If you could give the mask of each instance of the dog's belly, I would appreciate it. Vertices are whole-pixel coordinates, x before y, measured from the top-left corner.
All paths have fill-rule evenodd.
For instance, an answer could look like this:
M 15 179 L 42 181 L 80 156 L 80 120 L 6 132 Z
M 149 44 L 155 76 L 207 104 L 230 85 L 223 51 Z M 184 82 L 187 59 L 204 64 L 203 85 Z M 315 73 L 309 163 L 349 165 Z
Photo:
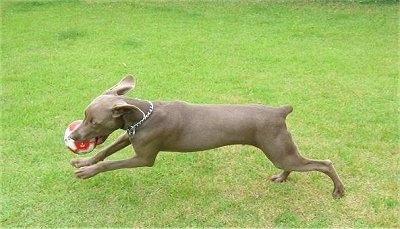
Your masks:
M 241 135 L 229 135 L 222 133 L 210 133 L 205 130 L 194 134 L 187 134 L 184 136 L 182 136 L 173 143 L 175 144 L 164 144 L 166 152 L 167 151 L 186 152 L 201 151 L 220 147 L 228 145 L 239 144 L 254 145 L 253 139 L 249 140 Z

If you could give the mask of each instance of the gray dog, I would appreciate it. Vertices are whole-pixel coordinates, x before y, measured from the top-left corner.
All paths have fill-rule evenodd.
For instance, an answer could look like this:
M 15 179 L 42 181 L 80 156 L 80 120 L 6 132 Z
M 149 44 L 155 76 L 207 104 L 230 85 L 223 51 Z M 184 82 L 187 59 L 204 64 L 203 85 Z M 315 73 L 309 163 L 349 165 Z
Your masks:
M 332 195 L 335 199 L 344 196 L 344 187 L 330 160 L 311 160 L 301 156 L 287 129 L 285 121 L 286 117 L 292 110 L 292 106 L 284 106 L 275 108 L 262 105 L 196 105 L 178 101 L 169 102 L 161 101 L 146 101 L 122 96 L 135 86 L 135 79 L 131 76 L 126 76 L 117 84 L 92 101 L 85 111 L 85 117 L 83 122 L 69 137 L 75 140 L 84 140 L 98 137 L 103 141 L 114 131 L 118 129 L 128 130 L 113 143 L 92 157 L 72 159 L 71 164 L 77 168 L 75 175 L 79 178 L 89 178 L 101 172 L 125 168 L 132 168 L 146 166 L 153 166 L 157 154 L 161 151 L 189 152 L 206 150 L 228 145 L 237 144 L 251 145 L 259 148 L 276 167 L 283 170 L 280 174 L 272 176 L 271 180 L 277 182 L 284 182 L 292 171 L 319 171 L 324 173 L 332 179 L 334 186 Z M 114 161 L 102 161 L 107 157 L 132 143 L 136 155 L 130 159 Z

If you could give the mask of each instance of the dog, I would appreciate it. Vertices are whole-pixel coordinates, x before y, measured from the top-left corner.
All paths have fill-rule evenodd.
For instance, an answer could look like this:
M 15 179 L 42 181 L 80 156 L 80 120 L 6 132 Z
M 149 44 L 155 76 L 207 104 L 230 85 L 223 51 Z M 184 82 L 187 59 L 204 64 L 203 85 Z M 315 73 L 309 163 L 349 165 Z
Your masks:
M 304 172 L 309 171 L 318 171 L 330 176 L 334 186 L 332 195 L 335 199 L 344 196 L 344 186 L 330 160 L 316 160 L 308 159 L 300 155 L 285 122 L 287 116 L 294 109 L 290 106 L 272 107 L 261 105 L 197 105 L 179 101 L 148 101 L 122 96 L 135 86 L 135 80 L 132 76 L 128 75 L 115 85 L 93 100 L 86 109 L 83 123 L 68 136 L 72 139 L 80 141 L 97 137 L 103 141 L 114 131 L 120 128 L 127 131 L 110 145 L 102 150 L 92 157 L 86 158 L 75 158 L 70 161 L 71 165 L 76 167 L 75 176 L 84 179 L 92 177 L 102 172 L 125 168 L 133 168 L 147 166 L 153 166 L 157 155 L 161 151 L 188 152 L 201 151 L 234 144 L 250 145 L 259 148 L 276 167 L 283 170 L 280 174 L 272 176 L 270 180 L 276 182 L 284 182 L 292 171 Z M 106 157 L 128 146 L 132 145 L 136 154 L 131 158 L 123 160 L 109 161 L 103 161 Z

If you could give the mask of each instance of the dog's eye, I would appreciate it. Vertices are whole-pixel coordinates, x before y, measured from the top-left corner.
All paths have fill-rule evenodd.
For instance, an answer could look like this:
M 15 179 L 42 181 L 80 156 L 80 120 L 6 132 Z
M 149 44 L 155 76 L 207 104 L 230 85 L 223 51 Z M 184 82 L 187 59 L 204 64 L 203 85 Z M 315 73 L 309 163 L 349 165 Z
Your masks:
M 89 120 L 90 124 L 95 125 L 98 123 L 93 119 L 91 119 Z

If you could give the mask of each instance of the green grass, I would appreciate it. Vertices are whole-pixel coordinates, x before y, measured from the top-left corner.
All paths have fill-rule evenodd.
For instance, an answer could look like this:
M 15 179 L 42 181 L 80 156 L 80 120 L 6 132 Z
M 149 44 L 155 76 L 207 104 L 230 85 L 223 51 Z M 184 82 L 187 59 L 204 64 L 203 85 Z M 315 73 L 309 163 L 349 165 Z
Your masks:
M 400 227 L 399 174 L 399 60 L 398 1 L 149 1 L 113 2 L 89 1 L 2 1 L 1 6 L 1 208 L 0 221 L 2 227 Z M 332 160 L 346 187 L 346 196 L 338 201 L 331 198 L 332 185 L 329 178 L 319 173 L 293 173 L 287 183 L 272 184 L 266 180 L 278 171 L 259 151 L 252 147 L 232 146 L 193 154 L 161 153 L 154 167 L 105 173 L 84 181 L 75 179 L 68 161 L 75 156 L 63 146 L 63 130 L 70 121 L 82 118 L 84 108 L 92 99 L 127 73 L 135 74 L 138 86 L 129 96 L 145 99 L 179 99 L 197 103 L 261 103 L 275 105 L 290 104 L 295 107 L 288 119 L 288 124 L 301 151 L 308 157 Z M 132 155 L 131 149 L 126 149 L 111 158 L 126 158 Z M 106 144 L 122 132 L 118 131 Z

